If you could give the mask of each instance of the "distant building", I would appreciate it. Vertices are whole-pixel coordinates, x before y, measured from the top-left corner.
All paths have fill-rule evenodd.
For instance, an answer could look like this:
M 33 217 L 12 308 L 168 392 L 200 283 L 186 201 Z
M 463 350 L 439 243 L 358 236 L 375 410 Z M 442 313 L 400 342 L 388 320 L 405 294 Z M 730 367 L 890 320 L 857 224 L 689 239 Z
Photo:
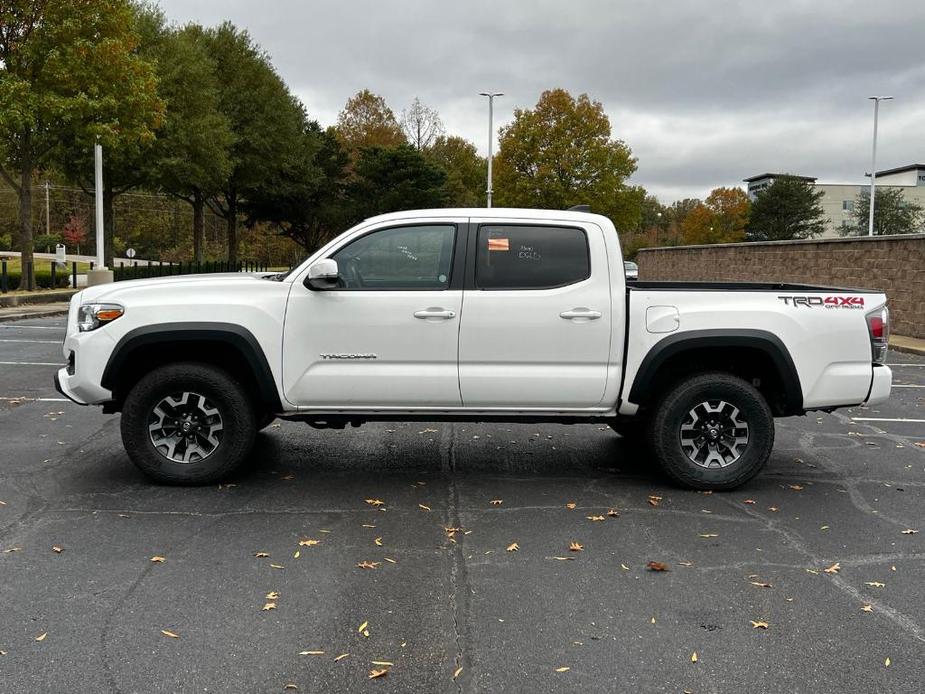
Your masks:
M 841 229 L 855 226 L 854 209 L 856 198 L 860 192 L 869 190 L 869 182 L 859 184 L 819 183 L 816 177 L 796 176 L 825 193 L 820 202 L 826 218 L 826 229 L 821 238 L 841 236 Z M 905 166 L 879 171 L 876 176 L 876 188 L 901 188 L 906 200 L 925 206 L 925 164 L 911 164 Z M 750 200 L 754 201 L 758 193 L 771 185 L 775 179 L 786 174 L 776 173 L 764 173 L 744 179 Z

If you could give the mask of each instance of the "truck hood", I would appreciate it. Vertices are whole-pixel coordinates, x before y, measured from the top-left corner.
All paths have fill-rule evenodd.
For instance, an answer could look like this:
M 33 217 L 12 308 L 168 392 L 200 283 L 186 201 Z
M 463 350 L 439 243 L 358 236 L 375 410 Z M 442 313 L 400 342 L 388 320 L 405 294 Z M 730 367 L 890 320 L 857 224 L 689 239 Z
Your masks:
M 244 287 L 255 282 L 267 282 L 271 280 L 262 279 L 271 273 L 212 273 L 208 274 L 200 274 L 173 276 L 158 278 L 121 281 L 86 288 L 74 296 L 74 301 L 82 304 L 92 302 L 118 301 L 121 296 L 143 290 L 148 293 L 163 289 L 175 290 L 187 285 L 192 292 L 198 287 L 213 285 L 229 286 L 229 284 Z

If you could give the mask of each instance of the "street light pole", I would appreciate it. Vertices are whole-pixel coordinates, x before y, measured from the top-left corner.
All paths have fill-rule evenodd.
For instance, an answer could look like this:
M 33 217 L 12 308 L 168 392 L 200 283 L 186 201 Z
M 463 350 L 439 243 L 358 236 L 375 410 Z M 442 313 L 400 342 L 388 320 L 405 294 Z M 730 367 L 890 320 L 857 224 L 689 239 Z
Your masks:
M 867 98 L 874 101 L 874 111 L 873 134 L 871 176 L 869 203 L 869 222 L 868 235 L 873 237 L 874 233 L 875 188 L 876 174 L 876 156 L 877 146 L 878 114 L 880 101 L 893 100 L 893 96 L 872 96 Z
M 492 170 L 493 148 L 493 98 L 504 95 L 503 93 L 481 92 L 480 95 L 488 98 L 489 104 L 488 150 L 487 183 L 486 196 L 487 194 L 487 208 L 492 208 Z

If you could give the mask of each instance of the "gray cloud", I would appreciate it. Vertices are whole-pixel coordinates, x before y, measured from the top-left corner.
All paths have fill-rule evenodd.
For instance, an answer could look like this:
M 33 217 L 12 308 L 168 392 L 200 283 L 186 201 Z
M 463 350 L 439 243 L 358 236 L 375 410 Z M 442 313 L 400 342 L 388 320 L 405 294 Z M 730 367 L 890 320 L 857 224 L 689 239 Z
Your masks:
M 214 24 L 226 18 L 250 31 L 315 119 L 330 125 L 348 97 L 366 86 L 384 96 L 397 113 L 416 96 L 440 111 L 449 131 L 465 136 L 486 152 L 486 107 L 476 93 L 490 88 L 507 94 L 495 104 L 499 125 L 509 120 L 514 107 L 532 107 L 543 89 L 560 86 L 603 102 L 617 136 L 627 141 L 640 161 L 634 180 L 665 200 L 704 195 L 715 185 L 738 185 L 743 177 L 767 170 L 792 171 L 831 181 L 861 181 L 870 164 L 871 110 L 868 94 L 893 94 L 897 100 L 882 106 L 878 169 L 925 159 L 925 63 L 921 40 L 925 29 L 925 4 L 913 1 L 777 0 L 765 3 L 698 0 L 651 3 L 610 0 L 505 2 L 478 0 L 464 2 L 381 0 L 250 1 L 246 0 L 160 0 L 170 19 Z

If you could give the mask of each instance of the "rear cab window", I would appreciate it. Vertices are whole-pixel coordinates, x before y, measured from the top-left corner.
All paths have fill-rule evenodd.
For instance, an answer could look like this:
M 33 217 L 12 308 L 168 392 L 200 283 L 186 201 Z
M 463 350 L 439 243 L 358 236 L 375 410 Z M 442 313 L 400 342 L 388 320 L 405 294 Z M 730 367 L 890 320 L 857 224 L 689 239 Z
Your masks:
M 548 289 L 566 286 L 590 278 L 590 256 L 587 234 L 582 228 L 542 225 L 484 224 L 478 228 L 475 276 L 475 287 L 483 290 Z

